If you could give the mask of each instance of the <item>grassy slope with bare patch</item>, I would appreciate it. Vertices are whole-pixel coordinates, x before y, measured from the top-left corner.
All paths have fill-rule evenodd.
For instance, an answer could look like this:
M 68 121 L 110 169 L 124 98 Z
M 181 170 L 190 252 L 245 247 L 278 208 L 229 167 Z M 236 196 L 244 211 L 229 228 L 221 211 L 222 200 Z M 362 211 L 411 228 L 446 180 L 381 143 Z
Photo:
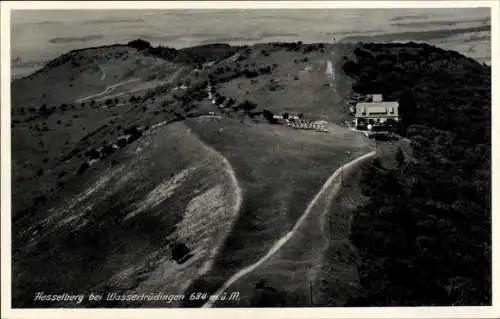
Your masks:
M 172 102 L 172 93 L 161 89 L 140 102 L 129 102 L 129 95 L 121 96 L 118 104 L 108 107 L 89 108 L 85 105 L 77 105 L 63 112 L 26 122 L 29 115 L 15 114 L 18 122 L 13 128 L 14 192 L 19 211 L 27 206 L 40 189 L 49 189 L 48 203 L 16 217 L 13 230 L 16 235 L 14 250 L 19 272 L 16 276 L 16 303 L 29 304 L 30 294 L 38 287 L 57 287 L 64 282 L 64 288 L 133 289 L 144 292 L 161 288 L 170 290 L 197 277 L 190 271 L 172 281 L 164 281 L 165 276 L 172 277 L 173 265 L 164 259 L 163 231 L 171 228 L 180 218 L 176 213 L 190 204 L 194 208 L 192 189 L 212 186 L 221 176 L 218 164 L 212 163 L 216 176 L 209 173 L 194 176 L 180 192 L 178 202 L 171 204 L 175 213 L 161 219 L 155 210 L 148 210 L 132 225 L 119 222 L 132 206 L 141 201 L 139 197 L 158 187 L 159 178 L 173 177 L 182 170 L 182 163 L 199 160 L 198 151 L 183 144 L 185 138 L 174 134 L 164 137 L 156 150 L 145 148 L 146 156 L 132 160 L 126 150 L 121 150 L 80 176 L 75 176 L 76 168 L 86 159 L 83 155 L 86 149 L 100 146 L 103 141 L 110 142 L 123 132 L 123 128 L 137 123 L 150 125 L 163 120 L 169 120 L 177 110 L 185 111 L 192 105 Z M 334 135 L 288 129 L 284 127 L 253 123 L 247 126 L 232 120 L 204 123 L 189 119 L 188 124 L 200 138 L 229 159 L 244 187 L 245 200 L 241 216 L 217 258 L 213 269 L 189 287 L 214 288 L 239 268 L 259 258 L 271 244 L 292 226 L 332 171 L 338 167 L 344 150 L 360 151 L 364 146 L 357 137 L 339 128 Z M 308 53 L 279 49 L 269 55 L 262 54 L 261 49 L 271 50 L 274 46 L 255 46 L 247 62 L 266 65 L 272 62 L 278 64 L 272 76 L 288 83 L 285 91 L 271 94 L 262 84 L 270 79 L 270 75 L 260 75 L 251 96 L 259 101 L 259 108 L 268 108 L 274 111 L 302 111 L 306 116 L 314 119 L 320 117 L 336 122 L 342 121 L 343 94 L 336 94 L 347 86 L 337 77 L 336 92 L 325 86 L 324 61 L 331 58 L 335 65 L 342 52 L 333 57 L 329 51 Z M 19 106 L 27 106 L 47 90 L 47 104 L 71 100 L 86 94 L 97 93 L 108 85 L 138 75 L 146 86 L 156 81 L 145 76 L 156 67 L 147 63 L 153 59 L 138 56 L 140 65 L 143 58 L 146 64 L 135 69 L 136 61 L 112 62 L 102 80 L 102 72 L 92 60 L 94 68 L 83 76 L 92 77 L 75 86 L 76 90 L 57 96 L 61 83 L 70 82 L 68 65 L 53 65 L 52 76 L 62 80 L 49 83 L 43 72 L 35 75 L 36 81 L 27 95 L 22 97 L 19 89 L 13 88 Z M 57 232 L 51 232 L 53 222 L 61 222 L 63 217 L 47 211 L 56 203 L 63 202 L 90 187 L 99 175 L 103 177 L 115 169 L 139 160 L 140 178 L 133 183 L 106 194 L 106 189 L 112 190 L 117 179 L 126 178 L 129 169 L 125 168 L 105 183 L 104 193 L 97 193 L 74 208 L 84 208 L 86 204 L 96 203 L 84 225 L 88 231 L 72 231 L 82 217 L 75 211 L 63 213 L 71 220 Z M 24 243 L 29 242 L 34 227 L 43 222 L 45 217 L 54 219 L 42 227 L 35 246 L 23 253 Z M 249 79 L 240 78 L 230 82 L 222 90 L 230 96 L 240 91 L 233 84 L 249 85 Z M 178 68 L 167 65 L 158 71 L 158 79 L 170 81 Z M 40 263 L 55 271 L 33 281 Z M 41 176 L 33 176 L 41 165 L 46 172 Z M 300 71 L 310 64 L 317 67 L 305 73 Z M 43 164 L 32 154 L 45 154 Z M 77 150 L 67 162 L 63 160 L 72 150 Z M 287 78 L 289 74 L 300 74 L 297 80 Z M 119 278 L 123 283 L 117 286 L 112 278 Z M 178 77 L 190 76 L 189 68 Z M 54 187 L 55 181 L 64 182 L 64 186 Z M 305 55 L 313 62 L 298 60 Z M 209 69 L 200 73 L 205 76 L 214 70 Z M 172 152 L 171 145 L 176 145 L 180 149 Z M 87 279 L 88 269 L 95 272 Z M 294 96 L 301 96 L 295 105 Z M 35 126 L 49 128 L 48 132 Z M 83 259 L 86 268 L 79 266 Z M 49 251 L 42 253 L 40 246 Z M 137 252 L 130 256 L 130 249 Z M 65 126 L 70 118 L 71 126 Z
M 84 154 L 87 150 L 101 146 L 105 143 L 115 143 L 119 136 L 124 134 L 124 130 L 134 124 L 150 125 L 165 120 L 172 120 L 175 112 L 180 111 L 181 105 L 172 100 L 172 95 L 169 91 L 169 85 L 180 77 L 188 76 L 191 69 L 152 57 L 146 56 L 132 48 L 120 46 L 82 50 L 69 53 L 51 62 L 48 67 L 31 76 L 13 81 L 12 86 L 13 107 L 12 114 L 12 144 L 13 216 L 22 215 L 36 209 L 34 202 L 38 197 L 45 198 L 53 196 L 68 184 L 75 174 L 79 166 L 87 160 Z M 79 97 L 99 93 L 108 86 L 132 78 L 138 79 L 103 96 L 81 103 L 72 103 Z M 112 96 L 117 99 L 110 106 L 102 99 Z M 38 110 L 44 103 L 49 111 L 43 114 Z M 99 67 L 107 72 L 105 78 L 101 80 L 101 73 Z M 130 97 L 135 95 L 141 99 L 131 102 Z M 71 89 L 61 88 L 67 84 L 73 85 Z M 127 94 L 126 90 L 134 91 Z
M 196 230 L 182 235 L 177 233 L 184 210 L 193 198 L 202 194 L 219 184 L 228 186 L 217 194 L 223 202 L 220 206 L 227 206 L 226 200 L 231 202 L 231 190 L 219 158 L 205 149 L 194 135 L 190 135 L 182 124 L 178 123 L 159 129 L 151 135 L 128 146 L 123 152 L 113 155 L 121 164 L 114 166 L 104 163 L 93 166 L 86 176 L 75 186 L 62 191 L 59 201 L 50 202 L 37 212 L 37 223 L 28 218 L 21 218 L 13 226 L 15 248 L 13 252 L 13 298 L 15 306 L 32 306 L 34 291 L 79 293 L 110 290 L 116 292 L 132 289 L 145 279 L 158 265 L 167 263 L 170 253 L 168 244 L 180 237 L 196 252 L 191 265 L 192 276 L 208 257 L 206 250 L 216 242 L 213 232 L 222 230 L 211 224 L 216 220 L 220 226 L 224 219 L 231 220 L 228 214 L 206 220 Z M 129 218 L 124 218 L 131 213 L 137 213 Z M 204 245 L 201 240 L 209 240 Z

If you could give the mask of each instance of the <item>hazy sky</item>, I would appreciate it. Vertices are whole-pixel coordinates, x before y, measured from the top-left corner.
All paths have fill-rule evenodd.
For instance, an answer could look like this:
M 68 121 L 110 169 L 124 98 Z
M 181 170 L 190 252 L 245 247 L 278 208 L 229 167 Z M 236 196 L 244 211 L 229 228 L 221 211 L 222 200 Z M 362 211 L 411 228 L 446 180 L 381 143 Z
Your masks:
M 125 43 L 138 37 L 146 39 L 155 45 L 160 44 L 179 48 L 210 42 L 225 42 L 234 44 L 279 41 L 328 42 L 335 36 L 337 40 L 358 35 L 379 36 L 396 33 L 434 30 L 461 29 L 489 24 L 490 10 L 486 8 L 451 8 L 433 9 L 319 9 L 225 10 L 65 10 L 20 10 L 12 12 L 11 27 L 11 52 L 13 57 L 20 57 L 24 61 L 37 61 L 50 59 L 73 49 L 117 43 Z M 447 39 L 429 39 L 429 43 L 468 53 L 478 59 L 489 59 L 489 33 L 476 31 L 461 38 L 456 35 Z M 470 49 L 470 41 L 465 44 L 471 36 L 484 41 L 474 43 L 475 47 Z

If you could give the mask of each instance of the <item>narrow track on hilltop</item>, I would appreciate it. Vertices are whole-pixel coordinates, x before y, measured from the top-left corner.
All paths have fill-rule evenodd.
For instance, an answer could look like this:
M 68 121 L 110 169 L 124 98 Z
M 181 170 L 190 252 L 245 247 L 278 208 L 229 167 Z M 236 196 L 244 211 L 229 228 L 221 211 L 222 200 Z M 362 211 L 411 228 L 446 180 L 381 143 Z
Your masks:
M 98 65 L 99 68 L 101 72 L 101 77 L 100 79 L 101 81 L 105 79 L 106 75 L 106 73 L 100 65 Z

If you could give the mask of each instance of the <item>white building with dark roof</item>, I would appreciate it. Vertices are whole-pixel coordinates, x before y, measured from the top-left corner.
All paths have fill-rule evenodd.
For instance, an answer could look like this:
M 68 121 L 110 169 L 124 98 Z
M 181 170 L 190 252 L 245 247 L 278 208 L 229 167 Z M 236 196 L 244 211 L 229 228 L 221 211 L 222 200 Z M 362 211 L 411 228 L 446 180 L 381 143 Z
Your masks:
M 359 125 L 364 123 L 366 125 L 370 124 L 375 125 L 385 123 L 389 118 L 395 121 L 399 121 L 399 103 L 396 101 L 387 101 L 385 102 L 362 102 L 356 104 L 355 117 L 355 126 L 358 127 Z

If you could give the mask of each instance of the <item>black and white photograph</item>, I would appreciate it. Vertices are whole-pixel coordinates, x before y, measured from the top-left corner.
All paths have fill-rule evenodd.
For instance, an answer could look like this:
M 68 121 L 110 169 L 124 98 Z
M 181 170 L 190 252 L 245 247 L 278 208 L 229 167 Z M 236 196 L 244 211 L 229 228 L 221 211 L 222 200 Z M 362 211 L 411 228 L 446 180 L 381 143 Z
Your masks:
M 54 3 L 48 8 L 1 3 L 8 17 L 9 48 L 2 47 L 2 60 L 11 63 L 3 66 L 2 88 L 2 135 L 9 135 L 8 149 L 2 148 L 2 230 L 8 227 L 9 245 L 2 240 L 2 250 L 9 249 L 9 299 L 1 299 L 14 310 L 33 309 L 296 308 L 493 307 L 492 134 L 492 30 L 492 2 L 441 7 L 403 7 L 398 0 L 393 7 L 345 7 L 287 7 L 273 2 L 208 5 L 202 2 L 174 6 L 129 8 L 114 2 L 70 8 L 67 1 L 60 9 Z

